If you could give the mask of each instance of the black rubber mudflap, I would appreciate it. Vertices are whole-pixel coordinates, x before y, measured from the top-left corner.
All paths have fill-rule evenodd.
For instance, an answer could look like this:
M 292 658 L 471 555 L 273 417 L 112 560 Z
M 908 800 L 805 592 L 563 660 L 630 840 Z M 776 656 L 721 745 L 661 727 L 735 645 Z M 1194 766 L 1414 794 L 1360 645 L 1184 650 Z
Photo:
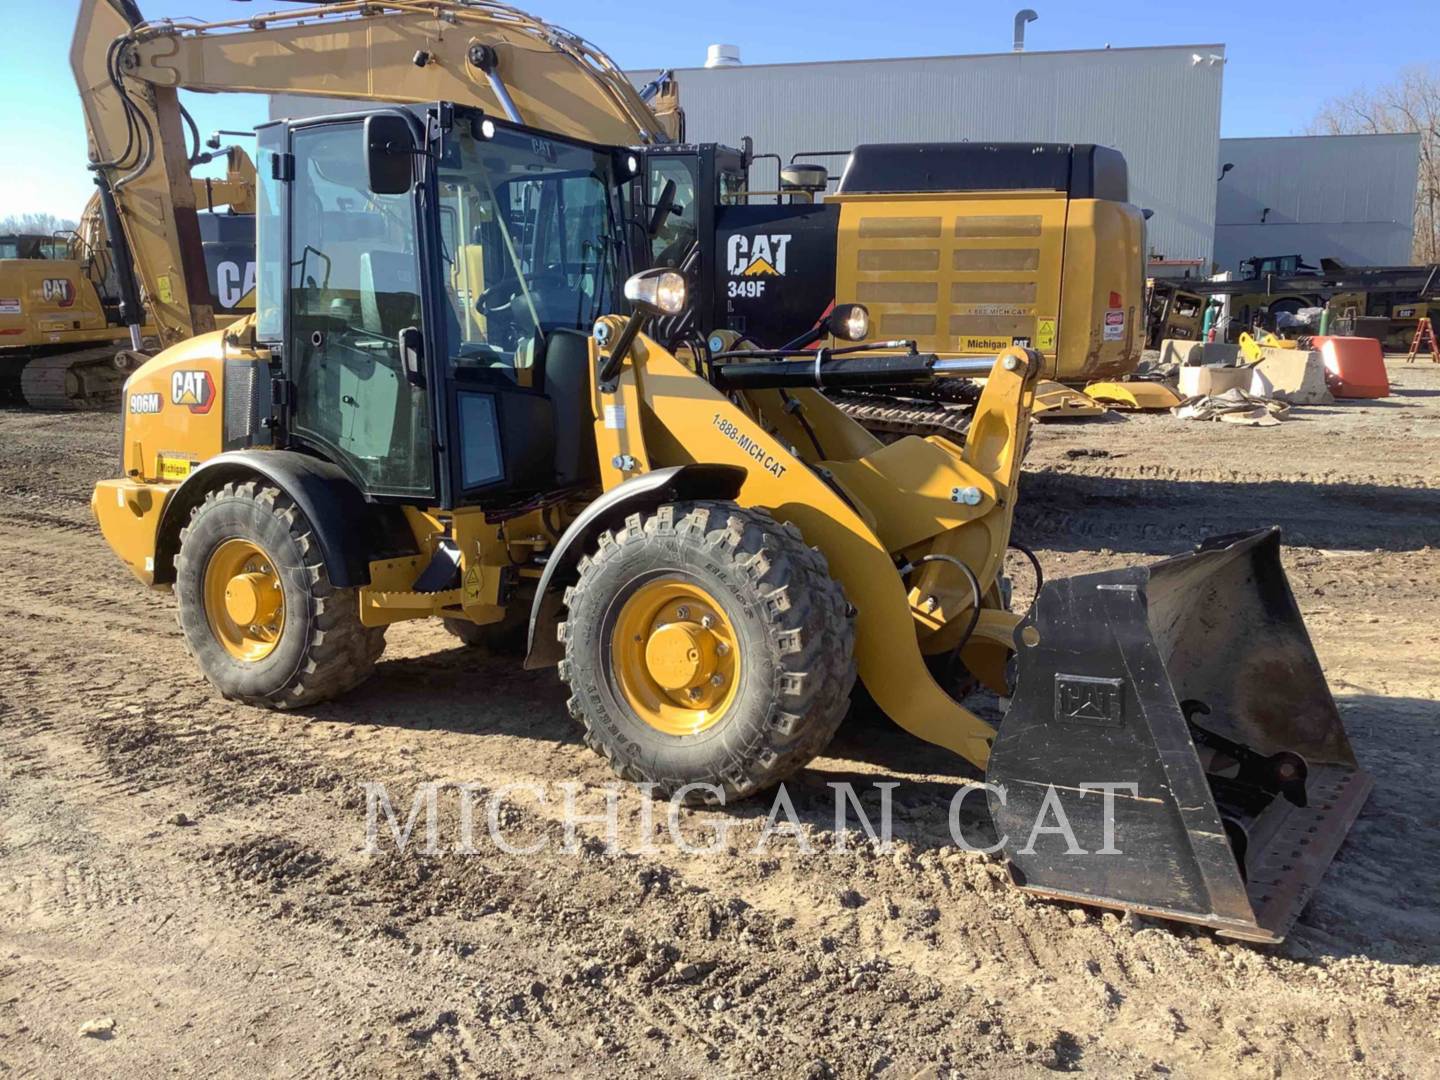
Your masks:
M 1017 632 L 1017 688 L 989 761 L 990 806 L 1015 883 L 1037 894 L 1204 924 L 1232 937 L 1279 942 L 1304 907 L 1363 805 L 1373 783 L 1358 766 L 1281 565 L 1279 529 L 1206 541 L 1196 552 L 1157 564 L 1048 582 Z

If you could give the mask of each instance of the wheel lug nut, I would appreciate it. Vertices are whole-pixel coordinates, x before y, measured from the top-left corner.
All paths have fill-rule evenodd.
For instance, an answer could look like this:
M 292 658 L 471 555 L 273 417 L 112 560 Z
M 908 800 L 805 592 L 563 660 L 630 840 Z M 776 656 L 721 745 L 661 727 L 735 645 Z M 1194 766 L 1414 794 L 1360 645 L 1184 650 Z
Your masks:
M 689 609 L 685 606 L 681 606 L 677 608 L 677 617 L 681 619 L 687 619 L 689 616 Z
M 723 676 L 719 674 L 714 674 L 710 680 L 712 685 L 718 687 L 724 684 Z
M 688 696 L 693 700 L 698 700 L 701 696 L 701 690 L 698 688 L 693 688 L 688 691 Z
M 702 617 L 700 621 L 703 628 L 708 629 L 712 628 L 714 624 L 714 620 L 711 616 L 707 615 Z
M 730 650 L 729 644 L 722 642 L 716 644 L 716 654 L 720 656 L 727 655 Z

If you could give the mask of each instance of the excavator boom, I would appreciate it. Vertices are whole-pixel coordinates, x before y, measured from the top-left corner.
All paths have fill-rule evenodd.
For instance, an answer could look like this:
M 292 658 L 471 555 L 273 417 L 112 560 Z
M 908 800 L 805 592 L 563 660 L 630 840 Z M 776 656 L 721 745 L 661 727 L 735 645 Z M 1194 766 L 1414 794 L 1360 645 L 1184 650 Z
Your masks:
M 357 101 L 413 103 L 462 100 L 516 122 L 595 142 L 626 145 L 669 141 L 683 126 L 672 85 L 647 103 L 608 56 L 581 38 L 509 6 L 480 0 L 365 0 L 268 13 L 229 21 L 145 20 L 133 0 L 81 0 L 70 57 L 89 132 L 89 153 L 104 207 L 108 200 L 128 249 L 138 286 L 162 346 L 215 329 L 190 168 L 200 156 L 199 132 L 179 101 L 178 91 L 284 93 Z M 125 319 L 136 329 L 144 320 L 139 310 L 128 310 Z

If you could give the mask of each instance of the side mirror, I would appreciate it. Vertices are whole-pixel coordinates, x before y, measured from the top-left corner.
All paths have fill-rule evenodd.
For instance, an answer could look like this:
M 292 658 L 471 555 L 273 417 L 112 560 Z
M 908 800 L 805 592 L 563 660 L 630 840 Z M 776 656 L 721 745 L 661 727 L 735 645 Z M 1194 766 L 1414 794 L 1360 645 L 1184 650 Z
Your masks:
M 407 380 L 412 386 L 424 387 L 423 363 L 424 340 L 420 329 L 412 326 L 402 329 L 397 337 L 402 366 Z
M 652 237 L 656 236 L 668 217 L 675 209 L 675 199 L 677 188 L 674 180 L 667 180 L 663 186 L 660 194 L 647 224 L 647 233 Z
M 364 126 L 364 136 L 368 186 L 373 193 L 386 195 L 401 194 L 410 191 L 413 180 L 413 158 L 415 147 L 412 129 L 404 116 L 382 113 L 367 117 Z

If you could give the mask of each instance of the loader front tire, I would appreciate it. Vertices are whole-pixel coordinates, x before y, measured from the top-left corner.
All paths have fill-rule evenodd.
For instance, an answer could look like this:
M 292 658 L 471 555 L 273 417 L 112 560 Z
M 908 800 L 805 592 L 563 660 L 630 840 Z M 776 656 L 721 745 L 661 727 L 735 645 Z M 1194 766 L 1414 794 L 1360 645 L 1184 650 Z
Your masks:
M 208 680 L 227 699 L 278 709 L 308 706 L 337 697 L 368 679 L 384 647 L 384 628 L 368 628 L 360 622 L 357 589 L 333 587 L 310 523 L 291 499 L 277 488 L 252 482 L 229 483 L 209 493 L 181 532 L 175 583 L 179 621 L 188 648 Z
M 585 728 L 585 740 L 625 779 L 654 784 L 667 797 L 689 785 L 708 785 L 687 792 L 690 802 L 715 801 L 755 794 L 794 774 L 826 747 L 845 715 L 856 674 L 852 623 L 846 598 L 819 551 L 807 546 L 799 531 L 762 511 L 724 502 L 695 502 L 661 506 L 650 516 L 632 515 L 621 529 L 603 532 L 595 549 L 580 562 L 578 583 L 566 591 L 567 619 L 558 629 L 566 652 L 559 673 L 570 688 L 569 710 Z

